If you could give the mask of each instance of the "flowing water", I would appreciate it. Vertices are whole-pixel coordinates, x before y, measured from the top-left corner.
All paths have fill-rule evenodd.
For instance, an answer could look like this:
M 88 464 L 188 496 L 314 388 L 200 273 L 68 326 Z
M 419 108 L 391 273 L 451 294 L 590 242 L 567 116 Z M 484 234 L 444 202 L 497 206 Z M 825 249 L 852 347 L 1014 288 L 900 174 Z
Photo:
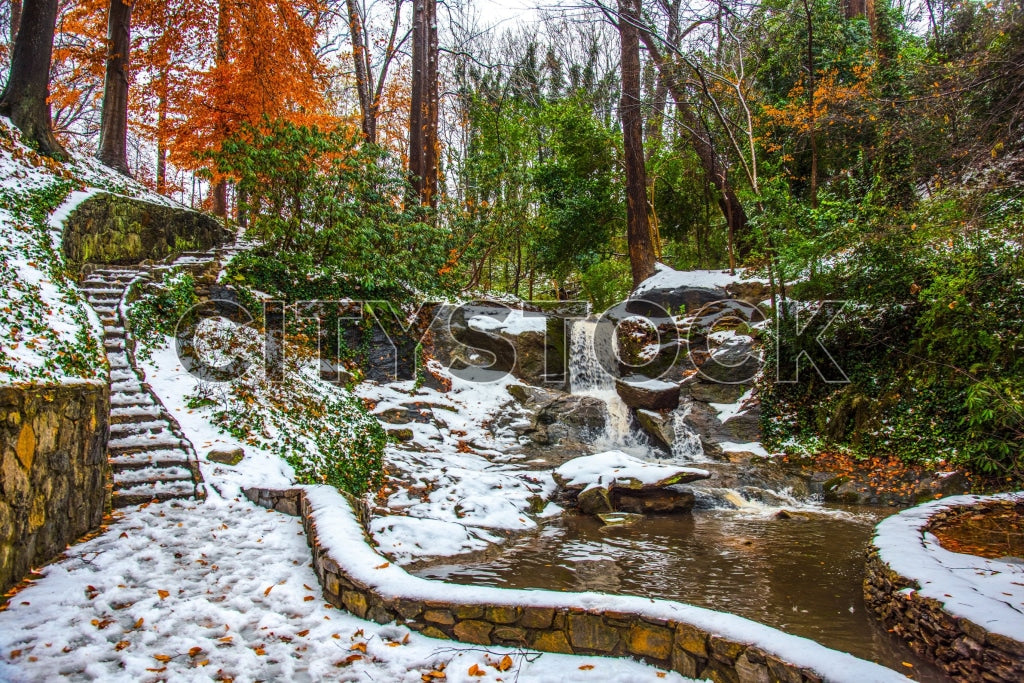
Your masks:
M 573 591 L 596 591 L 668 599 L 734 613 L 890 667 L 919 681 L 947 681 L 933 666 L 915 656 L 887 632 L 865 608 L 862 592 L 864 550 L 881 515 L 860 512 L 853 514 L 832 509 L 814 513 L 796 512 L 790 520 L 780 520 L 765 511 L 695 511 L 692 515 L 648 517 L 633 526 L 609 527 L 588 516 L 568 515 L 546 526 L 540 534 L 517 542 L 496 558 L 478 563 L 433 566 L 417 572 L 418 576 L 464 584 Z
M 613 377 L 606 368 L 615 368 L 617 364 L 613 339 L 604 340 L 597 337 L 598 324 L 596 320 L 590 319 L 573 323 L 570 332 L 569 363 L 570 393 L 597 398 L 605 402 L 609 416 L 605 432 L 595 443 L 595 448 L 601 450 L 619 449 L 631 452 L 647 450 L 632 431 L 629 410 L 616 391 Z
M 736 464 L 715 462 L 705 456 L 699 436 L 684 422 L 690 407 L 685 401 L 672 413 L 674 438 L 670 459 L 678 463 L 696 463 L 715 472 L 714 479 L 694 485 L 699 507 L 692 515 L 650 516 L 631 526 L 604 526 L 594 517 L 568 514 L 545 525 L 538 534 L 511 544 L 499 557 L 474 563 L 435 565 L 416 571 L 418 576 L 460 583 L 518 588 L 608 592 L 674 600 L 734 613 L 885 665 L 920 681 L 948 681 L 935 667 L 918 658 L 880 626 L 863 602 L 864 554 L 875 524 L 890 510 L 846 510 L 795 499 L 782 482 L 743 472 Z M 615 390 L 614 378 L 605 368 L 616 368 L 614 340 L 601 341 L 596 321 L 586 319 L 571 326 L 569 362 L 571 393 L 601 398 L 608 407 L 609 418 L 605 432 L 593 444 L 594 452 L 616 449 L 653 460 L 667 457 L 651 448 L 650 439 L 632 424 L 630 412 Z M 784 508 L 788 518 L 777 517 Z

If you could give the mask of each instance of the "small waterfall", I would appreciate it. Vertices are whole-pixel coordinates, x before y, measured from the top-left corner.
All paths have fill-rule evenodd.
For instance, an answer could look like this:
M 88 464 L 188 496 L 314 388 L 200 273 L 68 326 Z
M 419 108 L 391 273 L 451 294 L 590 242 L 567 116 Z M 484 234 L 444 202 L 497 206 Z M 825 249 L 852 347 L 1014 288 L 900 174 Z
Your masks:
M 693 408 L 687 398 L 684 401 L 672 414 L 673 423 L 672 424 L 674 437 L 671 449 L 672 459 L 681 463 L 702 462 L 707 461 L 702 443 L 698 434 L 687 424 L 686 420 Z
M 782 486 L 775 486 L 756 477 L 749 481 L 735 465 L 706 457 L 700 437 L 686 421 L 692 410 L 692 402 L 686 397 L 672 414 L 673 443 L 670 456 L 662 456 L 652 445 L 643 430 L 632 428 L 630 411 L 616 391 L 614 378 L 605 368 L 615 368 L 617 361 L 612 338 L 595 344 L 597 321 L 592 319 L 573 322 L 570 330 L 569 349 L 569 386 L 571 394 L 598 398 L 606 404 L 609 416 L 605 433 L 593 445 L 596 450 L 621 450 L 646 460 L 667 460 L 680 465 L 696 464 L 715 473 L 715 479 L 693 483 L 692 488 L 698 496 L 698 509 L 731 509 L 758 516 L 770 515 L 781 509 L 819 511 L 815 504 L 800 501 Z M 723 475 L 730 481 L 724 486 L 718 483 Z
M 569 356 L 570 392 L 575 395 L 590 396 L 605 401 L 609 415 L 605 435 L 598 443 L 598 447 L 624 449 L 638 447 L 638 441 L 631 433 L 629 410 L 616 391 L 613 377 L 604 367 L 614 367 L 617 362 L 612 340 L 602 344 L 595 344 L 597 324 L 595 318 L 575 322 L 571 325 Z

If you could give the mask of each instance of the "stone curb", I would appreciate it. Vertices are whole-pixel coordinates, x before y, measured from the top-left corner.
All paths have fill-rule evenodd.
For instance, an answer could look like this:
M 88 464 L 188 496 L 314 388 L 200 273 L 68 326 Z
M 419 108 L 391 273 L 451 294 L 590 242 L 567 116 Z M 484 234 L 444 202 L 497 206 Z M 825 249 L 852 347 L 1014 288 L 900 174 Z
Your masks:
M 883 559 L 876 537 L 867 552 L 867 568 L 864 586 L 865 601 L 887 627 L 905 641 L 918 654 L 933 661 L 955 681 L 983 681 L 997 683 L 1014 683 L 1024 680 L 1024 643 L 999 633 L 993 633 L 970 620 L 947 611 L 943 602 L 920 593 L 921 587 L 919 580 L 896 573 Z M 974 498 L 974 502 L 941 506 L 919 528 L 921 535 L 969 509 L 979 511 L 1018 504 L 1024 500 Z
M 867 678 L 862 671 L 851 671 L 849 676 L 827 676 L 812 669 L 792 664 L 766 647 L 730 638 L 692 624 L 629 612 L 561 605 L 545 606 L 513 603 L 516 595 L 536 592 L 493 589 L 509 596 L 510 603 L 472 602 L 457 595 L 461 586 L 454 586 L 449 600 L 422 599 L 397 586 L 386 595 L 380 589 L 359 580 L 345 567 L 345 558 L 333 557 L 320 541 L 313 506 L 303 489 L 280 490 L 249 488 L 242 491 L 249 500 L 265 508 L 300 516 L 313 554 L 313 566 L 322 587 L 324 600 L 361 618 L 384 624 L 396 622 L 430 637 L 480 645 L 496 645 L 559 653 L 630 657 L 694 678 L 711 679 L 719 683 L 803 683 L 829 681 L 908 680 L 897 672 L 847 656 L 855 662 L 872 668 Z M 354 503 L 353 511 L 364 531 L 368 512 Z M 389 564 L 380 556 L 381 569 Z

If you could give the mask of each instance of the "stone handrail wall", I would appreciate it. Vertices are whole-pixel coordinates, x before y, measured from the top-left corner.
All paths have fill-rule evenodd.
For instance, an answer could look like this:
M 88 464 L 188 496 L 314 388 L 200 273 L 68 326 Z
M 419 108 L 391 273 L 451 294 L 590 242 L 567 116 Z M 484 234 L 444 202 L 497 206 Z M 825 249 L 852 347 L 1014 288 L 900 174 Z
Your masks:
M 99 526 L 108 503 L 110 470 L 106 455 L 109 407 L 109 389 L 106 383 L 83 382 L 74 384 L 10 386 L 0 388 L 0 595 L 35 568 L 61 554 L 68 545 Z
M 327 602 L 378 623 L 397 622 L 430 637 L 483 645 L 497 645 L 560 653 L 633 657 L 686 676 L 733 683 L 780 681 L 799 683 L 813 681 L 907 681 L 896 672 L 736 616 L 664 601 L 589 593 L 560 593 L 463 586 L 414 578 L 373 551 L 365 535 L 365 510 L 328 487 L 307 487 L 286 492 L 246 488 L 245 496 L 264 507 L 290 513 L 296 500 L 313 556 L 313 564 Z
M 1020 632 L 1017 639 L 988 629 L 963 616 L 952 613 L 940 598 L 922 594 L 919 580 L 896 571 L 887 563 L 877 538 L 867 552 L 867 572 L 864 585 L 865 601 L 886 626 L 905 641 L 915 652 L 933 661 L 956 681 L 986 681 L 1014 683 L 1024 680 L 1024 631 Z M 976 511 L 1024 503 L 1024 497 L 987 499 L 969 496 L 963 500 L 927 506 L 934 510 L 918 528 L 919 536 L 969 509 Z M 914 552 L 908 545 L 906 552 Z

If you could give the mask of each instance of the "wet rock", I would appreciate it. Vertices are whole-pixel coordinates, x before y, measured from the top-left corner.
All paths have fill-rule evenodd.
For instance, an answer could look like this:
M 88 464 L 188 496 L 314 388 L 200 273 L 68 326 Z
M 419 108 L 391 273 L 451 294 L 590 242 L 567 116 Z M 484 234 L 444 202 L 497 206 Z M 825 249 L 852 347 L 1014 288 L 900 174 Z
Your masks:
M 678 384 L 649 379 L 642 376 L 631 376 L 626 378 L 619 378 L 615 380 L 616 391 L 626 405 L 632 408 L 658 411 L 659 410 L 674 410 L 679 404 L 680 388 Z
M 231 466 L 235 466 L 243 460 L 244 456 L 244 450 L 240 447 L 235 448 L 217 449 L 210 450 L 206 456 L 208 461 Z
M 717 429 L 714 434 L 716 440 L 723 442 L 746 443 L 760 441 L 761 437 L 760 424 L 760 414 L 759 405 L 746 410 L 730 418 Z
M 607 405 L 601 400 L 593 397 L 564 394 L 540 408 L 537 414 L 536 423 L 544 428 L 547 443 L 556 443 L 566 440 L 586 442 L 593 439 L 604 431 L 608 418 Z
M 636 413 L 638 423 L 645 432 L 654 437 L 657 442 L 670 450 L 675 440 L 674 417 L 669 413 L 638 409 Z
M 576 458 L 564 464 L 553 472 L 553 477 L 562 490 L 567 503 L 575 505 L 584 513 L 598 515 L 613 512 L 651 513 L 686 512 L 693 508 L 695 500 L 693 491 L 678 485 L 707 478 L 711 475 L 705 470 L 643 462 L 620 451 L 610 452 Z
M 740 399 L 749 388 L 749 384 L 730 384 L 705 380 L 699 375 L 695 375 L 690 381 L 684 384 L 682 388 L 693 400 L 708 403 L 715 403 L 726 404 L 733 403 Z
M 760 370 L 762 363 L 762 359 L 755 349 L 754 341 L 751 337 L 744 335 L 736 335 L 726 340 L 712 353 L 710 357 L 699 366 L 699 374 L 705 381 L 722 384 L 748 384 L 753 381 Z
M 624 512 L 611 512 L 609 513 L 602 513 L 597 515 L 600 520 L 607 526 L 629 526 L 643 520 L 643 514 Z
M 521 384 L 512 384 L 507 387 L 507 391 L 513 396 L 520 405 L 527 409 L 536 411 L 558 399 L 564 396 L 564 392 Z

